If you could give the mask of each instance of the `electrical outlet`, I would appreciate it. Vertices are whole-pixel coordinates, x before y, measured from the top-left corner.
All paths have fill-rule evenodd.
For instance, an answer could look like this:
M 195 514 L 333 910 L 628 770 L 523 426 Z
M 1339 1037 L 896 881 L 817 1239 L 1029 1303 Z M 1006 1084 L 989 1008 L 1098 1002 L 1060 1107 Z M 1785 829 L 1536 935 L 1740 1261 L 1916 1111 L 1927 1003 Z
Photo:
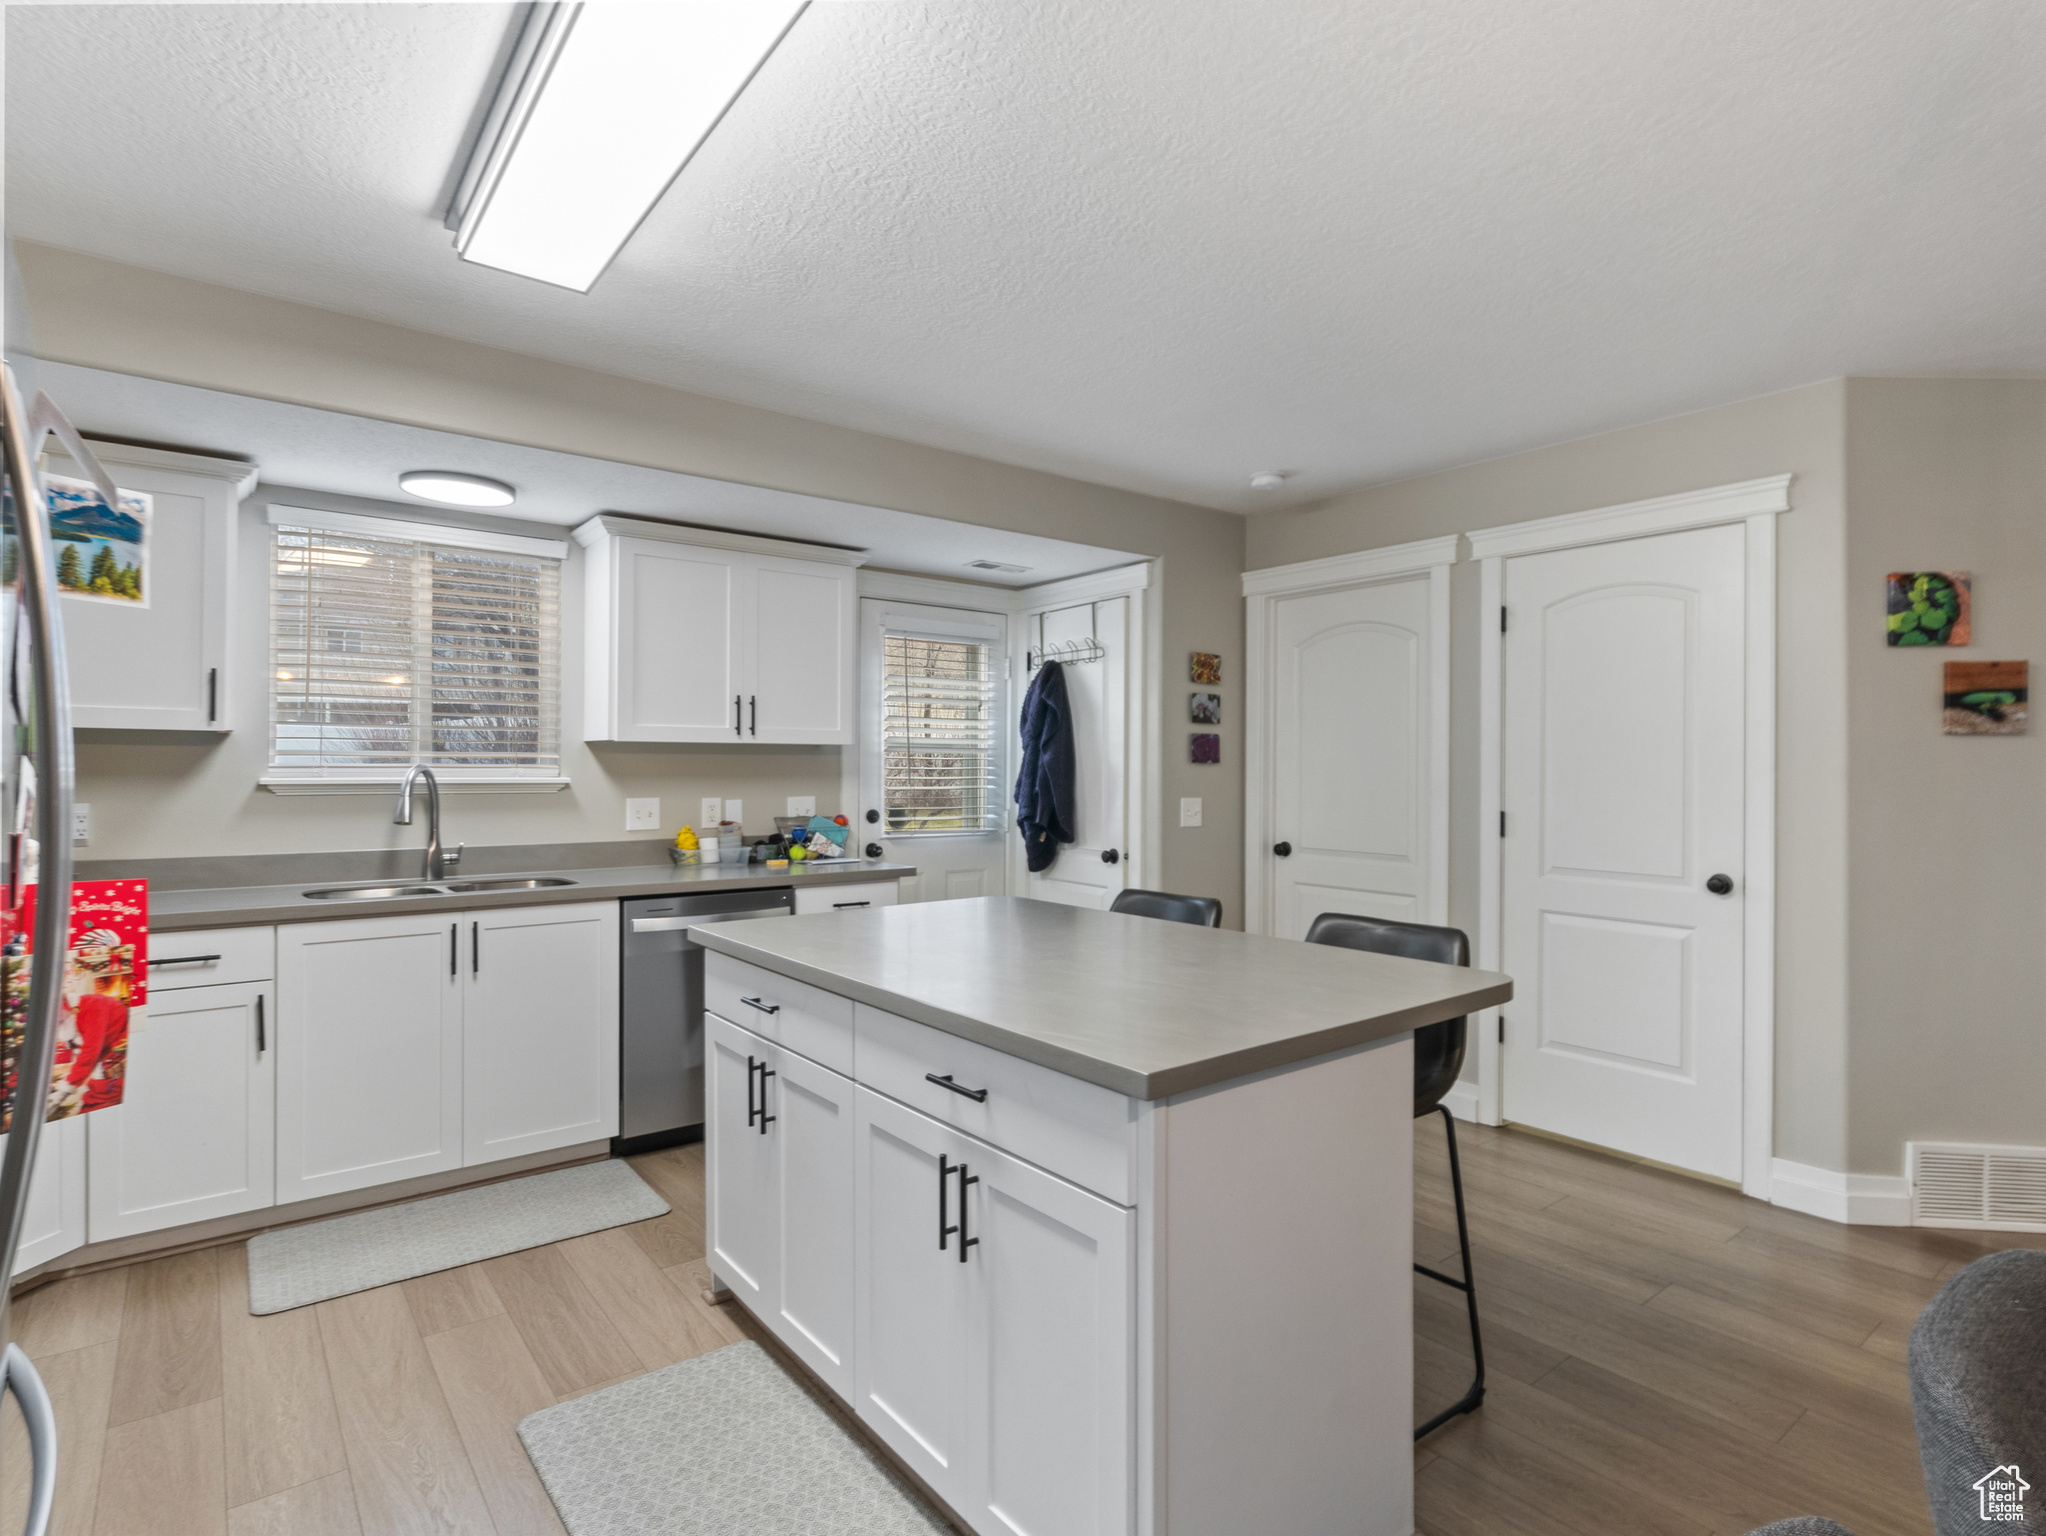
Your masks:
M 814 796 L 789 796 L 787 800 L 787 816 L 792 817 L 812 817 L 816 815 L 816 800 Z
M 744 819 L 742 800 L 726 798 L 723 802 L 723 820 L 742 827 Z
M 630 798 L 625 801 L 625 830 L 630 831 L 657 831 L 660 827 L 659 798 Z
M 83 802 L 74 802 L 73 811 L 73 846 L 88 846 L 91 839 L 91 804 Z
M 1203 807 L 1201 797 L 1188 797 L 1180 799 L 1180 819 L 1179 823 L 1182 828 L 1197 828 L 1202 826 Z
M 719 798 L 712 797 L 703 799 L 701 803 L 701 817 L 699 830 L 716 837 L 718 825 L 723 818 L 723 801 Z

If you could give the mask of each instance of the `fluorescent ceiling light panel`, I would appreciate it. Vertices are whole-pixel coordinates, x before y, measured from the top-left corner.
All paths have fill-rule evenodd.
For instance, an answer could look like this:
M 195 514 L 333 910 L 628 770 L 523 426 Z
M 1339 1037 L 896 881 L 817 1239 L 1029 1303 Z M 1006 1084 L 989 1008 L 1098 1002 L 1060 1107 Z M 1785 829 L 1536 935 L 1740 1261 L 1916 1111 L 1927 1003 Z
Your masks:
M 527 23 L 491 117 L 495 132 L 485 132 L 467 176 L 455 244 L 464 259 L 582 292 L 589 290 L 804 9 L 799 0 L 674 0 L 670 3 L 593 0 L 538 7 Z

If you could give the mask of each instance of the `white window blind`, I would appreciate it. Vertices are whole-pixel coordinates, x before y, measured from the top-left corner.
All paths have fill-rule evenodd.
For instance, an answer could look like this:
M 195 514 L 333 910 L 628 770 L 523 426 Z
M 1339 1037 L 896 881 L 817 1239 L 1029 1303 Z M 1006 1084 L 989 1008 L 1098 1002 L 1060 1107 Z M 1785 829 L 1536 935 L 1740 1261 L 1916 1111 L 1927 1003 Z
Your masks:
M 883 638 L 882 734 L 885 826 L 890 834 L 999 831 L 1005 800 L 998 731 L 999 653 L 993 644 L 887 632 Z
M 480 548 L 469 530 L 451 530 L 449 543 L 407 534 L 407 524 L 357 519 L 355 528 L 293 525 L 272 512 L 271 779 L 395 778 L 406 765 L 420 761 L 451 781 L 556 777 L 559 772 L 560 558 L 526 552 L 518 546 L 553 547 L 536 540 L 505 539 L 506 549 Z

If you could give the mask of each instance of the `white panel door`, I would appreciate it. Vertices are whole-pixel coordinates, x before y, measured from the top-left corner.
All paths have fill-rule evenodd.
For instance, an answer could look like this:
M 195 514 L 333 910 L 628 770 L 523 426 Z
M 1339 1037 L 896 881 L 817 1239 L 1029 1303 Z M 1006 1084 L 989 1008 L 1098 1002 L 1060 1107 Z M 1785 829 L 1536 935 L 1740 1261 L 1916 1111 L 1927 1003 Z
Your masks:
M 1503 837 L 1503 969 L 1515 978 L 1516 998 L 1507 1008 L 1503 1113 L 1512 1120 L 1727 1180 L 1741 1177 L 1744 780 L 1744 527 L 1729 525 L 1513 558 L 1505 562 Z M 1726 895 L 1707 888 L 1717 875 L 1728 877 Z
M 1439 922 L 1445 872 L 1435 867 L 1430 819 L 1436 778 L 1448 771 L 1435 754 L 1429 684 L 1436 658 L 1431 655 L 1430 578 L 1425 576 L 1275 599 L 1272 653 L 1271 849 L 1266 853 L 1272 934 L 1299 940 L 1323 911 L 1415 922 Z
M 780 1264 L 779 1181 L 778 1168 L 780 1140 L 772 1136 L 773 1121 L 762 1124 L 759 1106 L 762 1067 L 772 1070 L 774 1046 L 719 1016 L 705 1014 L 706 1067 L 706 1178 L 709 1263 L 721 1281 L 739 1295 L 756 1317 L 775 1316 Z
M 742 589 L 752 581 L 745 557 L 735 552 L 650 540 L 618 538 L 614 558 L 615 723 L 617 740 L 712 742 L 742 740 L 743 659 L 738 655 L 734 620 Z
M 277 1201 L 281 1204 L 462 1167 L 462 989 L 458 913 L 288 924 L 278 928 Z
M 966 1155 L 976 1186 L 969 1190 L 963 1220 L 978 1241 L 969 1254 L 976 1310 L 968 1389 L 981 1474 L 965 1515 L 983 1530 L 1066 1536 L 1122 1536 L 1133 1527 L 1134 1365 L 1133 1335 L 1135 1214 L 1000 1152 L 975 1145 Z
M 975 1424 L 970 1421 L 970 1350 L 973 1346 L 979 1267 L 960 1258 L 959 1214 L 957 1163 L 978 1161 L 978 1143 L 862 1086 L 856 1089 L 856 1332 L 853 1404 L 863 1421 L 946 1501 L 962 1512 L 971 1510 L 984 1477 Z
M 108 1112 L 102 1109 L 89 1116 L 77 1116 L 44 1124 L 37 1145 L 13 1268 L 16 1275 L 77 1249 L 87 1242 L 87 1123 Z M 0 1150 L 4 1150 L 8 1138 L 0 1134 Z
M 746 741 L 782 744 L 845 744 L 854 741 L 855 578 L 853 568 L 769 557 L 754 557 L 748 579 L 753 589 L 743 597 L 740 611 L 752 667 L 744 685 L 747 698 Z
M 93 1242 L 269 1207 L 275 1200 L 276 1012 L 269 982 L 155 991 L 141 1027 L 130 1035 L 124 1102 L 87 1116 L 89 1154 L 89 1229 Z
M 463 1142 L 466 1167 L 616 1136 L 619 1104 L 619 908 L 613 901 L 493 909 L 461 914 L 459 934 L 467 948 L 463 1013 Z
M 765 1140 L 776 1144 L 779 1282 L 769 1322 L 783 1342 L 828 1385 L 850 1402 L 854 1393 L 854 1215 L 855 1085 L 851 1080 L 792 1051 L 769 1046 L 774 1075 L 767 1080 L 768 1132 Z
M 1107 652 L 1100 660 L 1067 664 L 1063 670 L 1073 714 L 1076 767 L 1076 835 L 1074 843 L 1062 846 L 1053 865 L 1045 872 L 1026 874 L 1025 896 L 1103 909 L 1126 884 L 1123 858 L 1131 794 L 1128 782 L 1129 691 L 1127 675 L 1130 601 L 1126 596 L 1041 614 L 1030 621 L 1032 648 L 1093 637 Z

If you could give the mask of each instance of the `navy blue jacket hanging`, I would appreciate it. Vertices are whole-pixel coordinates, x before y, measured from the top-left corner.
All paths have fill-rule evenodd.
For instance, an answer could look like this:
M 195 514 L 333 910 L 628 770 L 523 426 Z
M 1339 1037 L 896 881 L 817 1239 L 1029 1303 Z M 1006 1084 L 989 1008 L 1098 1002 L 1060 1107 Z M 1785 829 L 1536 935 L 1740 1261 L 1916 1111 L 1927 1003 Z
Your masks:
M 1026 695 L 1021 712 L 1021 764 L 1015 790 L 1019 829 L 1025 841 L 1028 870 L 1038 873 L 1050 867 L 1057 855 L 1058 844 L 1075 840 L 1075 753 L 1071 711 L 1061 663 L 1049 660 L 1041 666 Z

